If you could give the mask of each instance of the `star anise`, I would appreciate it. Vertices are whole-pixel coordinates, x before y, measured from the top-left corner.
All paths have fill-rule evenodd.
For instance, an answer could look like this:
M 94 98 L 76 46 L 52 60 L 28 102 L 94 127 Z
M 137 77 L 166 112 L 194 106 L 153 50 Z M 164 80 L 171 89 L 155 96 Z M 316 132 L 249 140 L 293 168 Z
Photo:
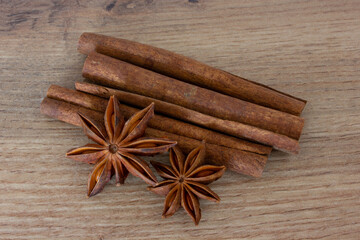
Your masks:
M 151 187 L 148 187 L 148 189 L 160 195 L 166 196 L 163 213 L 162 216 L 165 218 L 173 215 L 181 205 L 191 217 L 197 226 L 201 217 L 201 211 L 198 198 L 206 199 L 212 201 L 219 202 L 220 200 L 219 196 L 215 193 L 206 185 L 220 178 L 226 170 L 224 166 L 201 165 L 204 159 L 205 153 L 205 144 L 203 144 L 191 151 L 186 160 L 180 149 L 176 146 L 170 149 L 170 158 L 171 168 L 170 166 L 153 161 L 151 163 L 159 174 L 165 180 Z
M 71 158 L 75 160 L 92 164 L 96 164 L 93 170 L 89 176 L 88 185 L 88 196 L 90 197 L 102 191 L 106 183 L 110 181 L 111 177 L 115 174 L 117 185 L 123 184 L 129 172 L 133 175 L 142 179 L 148 184 L 153 185 L 157 183 L 157 179 L 145 161 L 135 155 L 149 156 L 164 152 L 176 144 L 176 142 L 164 139 L 150 138 L 143 137 L 147 123 L 154 114 L 154 105 L 153 103 L 144 109 L 136 113 L 126 123 L 120 112 L 118 100 L 113 95 L 109 100 L 104 117 L 104 123 L 105 127 L 96 123 L 80 113 L 79 114 L 85 134 L 97 144 L 90 144 L 71 150 L 67 153 L 67 157 Z

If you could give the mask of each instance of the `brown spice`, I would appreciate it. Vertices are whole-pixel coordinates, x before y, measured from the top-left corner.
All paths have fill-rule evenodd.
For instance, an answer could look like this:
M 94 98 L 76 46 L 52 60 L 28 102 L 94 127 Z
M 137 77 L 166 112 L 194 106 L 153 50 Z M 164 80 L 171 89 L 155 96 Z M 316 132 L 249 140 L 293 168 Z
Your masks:
M 190 152 L 185 161 L 185 156 L 177 146 L 173 147 L 170 151 L 170 166 L 157 162 L 151 160 L 151 163 L 159 174 L 165 180 L 151 187 L 148 187 L 149 190 L 160 195 L 166 196 L 163 213 L 162 215 L 164 218 L 172 216 L 181 205 L 192 219 L 197 226 L 201 217 L 200 203 L 198 198 L 200 198 L 216 202 L 220 201 L 219 196 L 208 187 L 207 185 L 220 178 L 225 171 L 225 167 L 223 166 L 202 165 L 205 155 L 205 145 L 204 143 Z
M 233 121 L 225 120 L 208 115 L 170 103 L 156 99 L 128 92 L 103 86 L 98 85 L 85 82 L 76 82 L 75 87 L 77 90 L 98 96 L 108 98 L 112 95 L 117 96 L 120 101 L 137 107 L 144 107 L 152 102 L 155 102 L 155 112 L 170 117 L 194 124 L 223 133 L 231 135 L 235 137 L 248 139 L 257 142 L 274 147 L 276 149 L 287 152 L 297 153 L 299 149 L 299 145 L 297 140 L 269 131 L 248 125 Z M 208 142 L 214 142 L 211 140 L 216 139 L 220 146 L 223 138 L 218 136 L 211 136 L 214 134 L 205 133 L 200 137 L 189 136 L 200 140 L 204 139 Z M 227 140 L 225 146 L 236 148 L 237 144 L 231 144 Z M 237 148 L 240 149 L 245 150 L 247 149 Z M 179 132 L 176 133 L 181 135 Z M 237 141 L 241 140 L 235 139 Z
M 79 39 L 78 50 L 84 54 L 89 54 L 94 51 L 146 68 L 168 76 L 225 94 L 254 103 L 296 115 L 300 115 L 306 103 L 306 101 L 280 92 L 260 84 L 234 75 L 199 62 L 193 59 L 166 50 L 143 44 L 123 39 L 92 33 L 83 33 Z
M 207 143 L 206 153 L 208 161 L 216 165 L 224 165 L 230 170 L 239 173 L 256 177 L 260 177 L 263 171 L 268 158 L 267 156 L 225 147 Z M 42 113 L 51 117 L 77 126 L 81 126 L 81 122 L 77 112 L 85 114 L 90 118 L 100 123 L 103 121 L 103 113 L 75 105 L 66 102 L 48 98 L 44 98 L 41 104 L 41 111 Z M 195 146 L 201 144 L 201 141 L 194 139 L 162 131 L 148 127 L 145 132 L 145 136 L 158 137 L 165 137 L 177 141 L 180 148 L 188 152 Z
M 253 143 L 240 139 L 236 138 L 203 128 L 194 125 L 170 118 L 159 115 L 155 115 L 149 122 L 148 125 L 153 128 L 200 140 L 205 140 L 210 143 L 255 153 L 268 155 L 271 151 L 271 148 L 263 145 Z M 107 101 L 103 98 L 77 91 L 61 87 L 56 85 L 52 85 L 47 92 L 47 97 L 68 102 L 98 111 L 104 112 L 106 107 Z M 129 117 L 137 111 L 139 110 L 124 104 L 120 104 L 120 110 L 125 117 Z M 157 102 L 155 102 L 155 110 L 157 107 Z
M 88 196 L 91 197 L 101 192 L 107 182 L 109 182 L 112 176 L 115 175 L 117 184 L 123 184 L 129 172 L 133 175 L 139 177 L 152 186 L 158 181 L 152 172 L 147 163 L 135 155 L 152 156 L 164 152 L 175 145 L 176 142 L 169 140 L 157 138 L 147 138 L 141 137 L 144 135 L 147 123 L 154 114 L 154 105 L 152 104 L 141 111 L 136 113 L 126 122 L 125 121 L 119 110 L 119 105 L 116 97 L 110 97 L 104 116 L 104 126 L 92 121 L 89 117 L 79 113 L 79 119 L 86 135 L 97 144 L 90 144 L 71 150 L 67 153 L 67 157 L 79 161 L 91 164 L 95 164 L 93 171 L 89 176 L 88 185 Z
M 209 115 L 219 118 L 239 122 L 287 136 L 294 139 L 299 139 L 304 123 L 302 118 L 286 113 L 254 104 L 232 97 L 171 78 L 101 54 L 92 51 L 88 56 L 84 64 L 83 71 L 83 76 L 90 79 L 98 84 L 116 88 L 165 101 L 171 103 Z

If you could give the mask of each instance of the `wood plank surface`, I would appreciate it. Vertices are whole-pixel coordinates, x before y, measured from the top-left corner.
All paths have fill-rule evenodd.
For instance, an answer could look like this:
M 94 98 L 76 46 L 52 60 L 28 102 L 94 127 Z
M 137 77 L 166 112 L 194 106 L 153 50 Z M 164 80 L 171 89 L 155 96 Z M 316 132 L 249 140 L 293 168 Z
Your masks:
M 301 1 L 289 0 L 109 0 L 105 1 L 17 0 L 0 0 L 0 235 L 0 239 L 253 239 L 359 239 L 360 233 L 360 2 L 356 0 Z M 218 205 L 201 199 L 202 217 L 199 227 L 195 225 L 182 209 L 169 219 L 161 219 L 164 198 L 147 191 L 144 182 L 129 175 L 124 186 L 116 187 L 113 181 L 107 185 L 102 193 L 90 199 L 86 198 L 86 185 L 91 166 L 66 159 L 65 151 L 88 142 L 80 129 L 49 118 L 40 114 L 39 105 L 51 83 L 73 88 L 75 81 L 82 79 L 81 72 L 84 56 L 76 51 L 78 37 L 85 30 L 133 40 L 174 51 L 241 76 L 308 100 L 303 116 L 306 120 L 302 138 L 300 138 L 301 152 L 296 156 L 273 151 L 261 179 L 255 179 L 228 172 L 218 181 L 209 186 L 223 199 Z M 166 162 L 166 155 L 155 159 Z

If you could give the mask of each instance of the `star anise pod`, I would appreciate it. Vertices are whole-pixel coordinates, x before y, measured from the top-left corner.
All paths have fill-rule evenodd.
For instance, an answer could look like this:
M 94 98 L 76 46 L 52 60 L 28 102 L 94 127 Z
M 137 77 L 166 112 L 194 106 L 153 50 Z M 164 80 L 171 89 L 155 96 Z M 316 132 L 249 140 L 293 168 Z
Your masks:
M 219 196 L 215 193 L 206 185 L 220 178 L 225 171 L 225 166 L 218 166 L 206 165 L 200 166 L 203 162 L 205 154 L 205 144 L 203 144 L 191 151 L 184 162 L 185 157 L 179 148 L 176 146 L 170 149 L 170 159 L 171 167 L 167 165 L 153 161 L 151 163 L 159 174 L 165 180 L 151 187 L 148 187 L 148 189 L 160 195 L 166 196 L 163 213 L 162 216 L 165 218 L 173 215 L 181 205 L 191 217 L 197 226 L 201 217 L 201 211 L 198 198 L 206 199 L 212 201 L 219 202 L 220 200 Z
M 110 181 L 111 177 L 115 174 L 117 185 L 123 184 L 129 172 L 133 175 L 142 179 L 148 184 L 153 185 L 157 183 L 157 179 L 145 161 L 135 155 L 149 156 L 164 152 L 176 144 L 176 142 L 164 139 L 142 137 L 146 129 L 147 123 L 154 114 L 154 105 L 153 103 L 144 109 L 134 114 L 126 123 L 120 112 L 119 103 L 115 96 L 111 96 L 104 115 L 104 123 L 105 127 L 96 123 L 80 113 L 79 114 L 85 134 L 97 144 L 89 144 L 69 151 L 66 155 L 70 158 L 75 160 L 92 164 L 96 164 L 93 170 L 89 176 L 88 185 L 88 196 L 90 197 L 102 191 L 106 183 Z

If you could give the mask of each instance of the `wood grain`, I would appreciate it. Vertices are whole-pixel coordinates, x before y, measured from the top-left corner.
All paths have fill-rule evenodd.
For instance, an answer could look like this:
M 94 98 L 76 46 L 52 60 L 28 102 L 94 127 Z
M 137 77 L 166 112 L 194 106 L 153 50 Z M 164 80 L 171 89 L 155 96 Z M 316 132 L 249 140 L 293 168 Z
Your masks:
M 0 1 L 0 239 L 221 239 L 305 239 L 358 239 L 360 235 L 360 46 L 360 5 L 358 0 L 327 1 L 249 0 L 167 0 L 49 1 L 44 0 L 28 1 Z M 173 51 L 307 100 L 308 104 L 302 116 L 306 119 L 303 135 L 300 140 L 301 150 L 297 156 L 275 152 L 271 155 L 262 178 L 254 179 L 227 172 L 222 179 L 209 186 L 223 198 L 219 205 L 200 200 L 203 215 L 199 226 L 195 227 L 183 210 L 169 219 L 160 219 L 164 199 L 147 191 L 141 180 L 130 177 L 121 188 L 109 183 L 100 195 L 86 199 L 86 183 L 91 167 L 65 158 L 65 151 L 88 142 L 79 129 L 41 115 L 39 105 L 51 83 L 73 88 L 74 82 L 81 79 L 81 68 L 85 57 L 76 52 L 78 38 L 83 31 L 91 31 L 142 42 Z M 167 161 L 164 155 L 159 161 Z

